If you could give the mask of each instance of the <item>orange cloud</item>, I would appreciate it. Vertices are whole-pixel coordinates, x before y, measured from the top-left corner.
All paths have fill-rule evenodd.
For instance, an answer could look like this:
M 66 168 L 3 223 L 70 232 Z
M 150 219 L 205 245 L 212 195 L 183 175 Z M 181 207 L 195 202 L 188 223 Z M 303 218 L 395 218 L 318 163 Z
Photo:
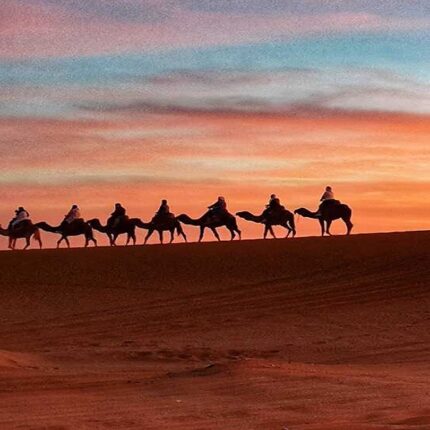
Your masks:
M 316 208 L 323 187 L 328 184 L 333 186 L 338 197 L 354 209 L 356 232 L 430 228 L 430 176 L 428 169 L 430 158 L 430 122 L 421 116 L 388 114 L 380 115 L 332 112 L 329 116 L 317 117 L 284 115 L 218 114 L 121 115 L 102 120 L 45 120 L 29 119 L 0 121 L 0 146 L 2 150 L 0 188 L 2 195 L 0 222 L 5 225 L 17 205 L 27 206 L 35 220 L 46 219 L 55 224 L 72 203 L 79 202 L 86 217 L 107 217 L 114 202 L 119 200 L 127 206 L 132 215 L 150 219 L 161 198 L 168 198 L 172 208 L 177 213 L 186 212 L 198 217 L 219 194 L 226 195 L 231 211 L 245 210 L 261 211 L 269 195 L 275 191 L 290 210 L 302 206 Z M 299 235 L 318 234 L 318 225 L 312 220 L 302 219 L 299 225 Z M 260 226 L 240 221 L 245 237 L 260 237 Z M 195 238 L 197 233 L 190 227 L 190 237 Z M 341 232 L 343 227 L 340 223 L 333 231 Z

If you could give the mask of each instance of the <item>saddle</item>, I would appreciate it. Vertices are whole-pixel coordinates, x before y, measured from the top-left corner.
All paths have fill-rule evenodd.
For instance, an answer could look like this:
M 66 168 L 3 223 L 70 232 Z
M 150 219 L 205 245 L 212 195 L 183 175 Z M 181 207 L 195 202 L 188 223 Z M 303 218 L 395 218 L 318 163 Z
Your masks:
M 341 204 L 341 202 L 340 200 L 330 199 L 328 200 L 324 200 L 321 204 L 320 206 L 323 207 L 325 207 L 339 205 Z
M 107 225 L 110 227 L 117 227 L 125 223 L 129 220 L 129 217 L 126 215 L 121 215 L 119 216 L 113 217 L 111 216 L 107 221 Z
M 205 215 L 205 223 L 207 224 L 211 223 L 222 222 L 228 218 L 228 217 L 232 215 L 227 211 L 217 211 L 215 212 L 211 210 L 209 210 Z
M 67 221 L 62 222 L 65 223 L 68 227 L 81 225 L 84 224 L 85 224 L 85 222 L 83 218 L 77 218 L 72 221 L 73 222 L 67 223 Z
M 274 222 L 275 222 L 281 219 L 285 211 L 286 210 L 284 206 L 280 205 L 278 206 L 272 207 L 268 207 L 264 210 L 263 215 L 266 220 L 270 217 L 270 219 Z
M 332 208 L 336 206 L 341 204 L 342 203 L 338 200 L 332 199 L 328 200 L 324 200 L 323 203 L 322 201 L 319 207 L 318 212 L 323 215 L 327 213 L 328 210 L 329 212 L 331 207 Z
M 173 219 L 175 219 L 175 215 L 174 214 L 169 212 L 170 213 L 161 214 L 157 214 L 152 218 L 151 222 L 154 223 L 162 223 L 170 221 Z
M 20 231 L 21 230 L 22 230 L 31 223 L 31 220 L 27 219 L 25 219 L 20 221 L 14 225 L 12 225 L 9 227 L 9 231 L 15 233 Z

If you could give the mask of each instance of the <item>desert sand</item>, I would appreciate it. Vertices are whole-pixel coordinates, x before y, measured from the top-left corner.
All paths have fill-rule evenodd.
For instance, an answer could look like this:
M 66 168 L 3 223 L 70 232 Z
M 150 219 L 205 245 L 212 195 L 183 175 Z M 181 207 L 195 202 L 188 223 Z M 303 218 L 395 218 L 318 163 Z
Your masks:
M 0 252 L 0 429 L 219 429 L 225 430 L 246 429 L 313 430 L 430 429 L 430 231 L 298 239 L 84 249 Z

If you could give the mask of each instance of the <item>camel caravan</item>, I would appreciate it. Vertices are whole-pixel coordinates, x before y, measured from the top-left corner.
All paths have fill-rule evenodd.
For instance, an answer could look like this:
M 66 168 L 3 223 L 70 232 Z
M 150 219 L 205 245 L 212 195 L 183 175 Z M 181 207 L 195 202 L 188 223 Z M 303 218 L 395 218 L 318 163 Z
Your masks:
M 230 232 L 232 241 L 235 237 L 241 238 L 241 232 L 238 226 L 236 216 L 250 222 L 258 223 L 264 225 L 263 238 L 266 239 L 268 234 L 276 238 L 273 227 L 280 226 L 286 229 L 287 233 L 285 237 L 296 236 L 295 215 L 316 219 L 320 223 L 322 236 L 331 235 L 330 228 L 333 221 L 339 219 L 343 220 L 347 228 L 346 234 L 349 235 L 353 227 L 351 220 L 352 212 L 350 207 L 335 199 L 332 187 L 326 187 L 317 211 L 313 212 L 305 208 L 298 208 L 292 213 L 282 205 L 279 198 L 273 193 L 262 214 L 256 215 L 246 211 L 237 212 L 235 216 L 228 211 L 225 198 L 220 196 L 215 203 L 209 206 L 207 211 L 199 218 L 192 218 L 186 214 L 175 216 L 170 210 L 167 200 L 162 200 L 161 204 L 151 221 L 145 222 L 138 218 L 131 218 L 127 216 L 126 210 L 120 203 L 116 203 L 113 211 L 104 225 L 96 218 L 85 221 L 82 217 L 78 205 L 73 205 L 60 224 L 56 226 L 52 226 L 46 222 L 33 223 L 27 210 L 20 206 L 15 212 L 15 216 L 9 223 L 8 228 L 0 228 L 0 235 L 7 236 L 9 240 L 8 248 L 15 249 L 17 240 L 22 238 L 26 241 L 24 249 L 29 248 L 32 237 L 42 249 L 40 230 L 60 235 L 57 244 L 57 249 L 64 242 L 70 247 L 69 237 L 83 235 L 85 239 L 85 248 L 92 242 L 97 247 L 97 241 L 94 236 L 94 230 L 106 234 L 111 246 L 115 246 L 118 236 L 126 234 L 126 246 L 130 243 L 136 244 L 136 228 L 148 230 L 144 240 L 145 245 L 154 232 L 158 233 L 160 244 L 164 241 L 163 232 L 170 232 L 170 244 L 174 239 L 175 233 L 187 243 L 187 237 L 181 224 L 199 227 L 199 242 L 202 241 L 206 229 L 210 229 L 217 240 L 221 240 L 217 228 L 224 227 Z

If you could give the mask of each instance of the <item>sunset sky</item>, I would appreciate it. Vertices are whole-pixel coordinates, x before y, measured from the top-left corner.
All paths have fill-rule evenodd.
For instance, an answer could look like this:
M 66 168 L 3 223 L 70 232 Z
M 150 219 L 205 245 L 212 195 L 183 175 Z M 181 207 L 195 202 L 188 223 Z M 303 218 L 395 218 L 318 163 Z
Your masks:
M 336 197 L 353 207 L 355 232 L 430 229 L 430 2 L 426 0 L 8 0 L 0 3 L 0 223 L 6 225 L 17 205 L 25 205 L 35 221 L 59 222 L 72 203 L 79 203 L 85 218 L 106 218 L 117 200 L 125 204 L 130 215 L 149 220 L 162 198 L 168 198 L 172 211 L 198 217 L 218 195 L 225 195 L 232 213 L 241 210 L 260 212 L 273 191 L 290 210 L 302 206 L 315 208 L 326 185 L 333 185 Z M 300 219 L 299 235 L 319 234 L 315 220 Z M 245 237 L 258 237 L 261 226 L 239 221 Z M 196 236 L 193 227 L 186 227 L 192 240 Z M 344 232 L 344 225 L 337 225 L 334 232 Z

